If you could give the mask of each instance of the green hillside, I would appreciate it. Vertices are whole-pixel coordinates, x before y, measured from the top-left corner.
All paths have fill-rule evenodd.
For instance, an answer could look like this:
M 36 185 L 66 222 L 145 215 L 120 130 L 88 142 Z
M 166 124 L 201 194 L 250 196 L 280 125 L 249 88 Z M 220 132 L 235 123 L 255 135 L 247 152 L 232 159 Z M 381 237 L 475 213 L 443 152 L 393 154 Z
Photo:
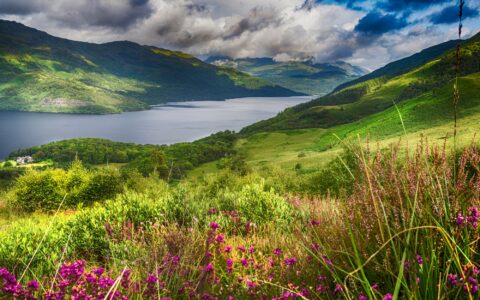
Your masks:
M 330 92 L 338 85 L 352 80 L 367 73 L 367 71 L 361 68 L 344 62 L 328 63 L 315 63 L 308 61 L 277 62 L 270 58 L 256 58 L 234 59 L 219 56 L 221 57 L 210 57 L 207 62 L 220 66 L 226 66 L 231 67 L 268 81 L 295 91 L 312 95 L 324 95 Z
M 291 96 L 300 94 L 229 68 L 213 66 L 184 53 L 140 45 L 126 41 L 96 44 L 72 41 L 54 37 L 45 33 L 14 22 L 0 20 L 0 110 L 41 111 L 50 112 L 111 113 L 125 111 L 146 109 L 151 104 L 156 104 L 172 101 L 199 100 L 222 100 L 228 98 L 256 96 Z
M 354 80 L 342 84 L 335 88 L 335 92 L 348 87 L 372 79 L 383 77 L 393 77 L 407 72 L 420 67 L 431 60 L 440 56 L 457 45 L 458 41 L 452 40 L 425 49 L 413 55 L 390 63 L 366 75 Z
M 358 83 L 344 88 L 328 95 L 286 110 L 275 117 L 252 125 L 242 130 L 243 133 L 250 133 L 279 130 L 309 128 L 328 128 L 357 121 L 392 108 L 396 102 L 401 108 L 405 105 L 417 105 L 422 101 L 432 104 L 435 110 L 423 112 L 431 119 L 439 118 L 443 119 L 445 116 L 441 114 L 436 114 L 438 108 L 446 106 L 442 113 L 451 113 L 451 90 L 453 86 L 455 54 L 453 48 L 440 56 L 435 58 L 420 66 L 399 75 L 387 76 L 382 76 L 371 79 L 360 78 Z M 480 42 L 477 35 L 464 43 L 462 50 L 462 76 L 461 81 L 469 84 L 468 104 L 476 105 L 480 94 L 474 92 L 480 83 L 476 75 L 480 70 Z M 425 122 L 425 119 L 419 119 L 419 122 Z M 406 114 L 405 118 L 413 117 Z M 414 114 L 419 114 L 416 110 Z

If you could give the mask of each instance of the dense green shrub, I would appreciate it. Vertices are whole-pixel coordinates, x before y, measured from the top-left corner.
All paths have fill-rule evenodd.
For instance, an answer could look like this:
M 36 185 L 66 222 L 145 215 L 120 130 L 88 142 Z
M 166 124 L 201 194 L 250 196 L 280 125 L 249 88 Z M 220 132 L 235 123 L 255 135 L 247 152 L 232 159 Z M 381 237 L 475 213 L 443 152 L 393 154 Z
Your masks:
M 122 190 L 122 184 L 119 172 L 113 169 L 86 170 L 80 162 L 75 162 L 68 170 L 58 169 L 49 169 L 44 171 L 30 170 L 18 179 L 13 188 L 13 193 L 15 197 L 13 205 L 17 208 L 29 212 L 40 210 L 48 211 L 57 209 L 61 203 L 64 208 L 90 204 L 95 201 L 99 201 L 111 198 Z
M 65 196 L 65 189 L 64 185 L 65 175 L 65 171 L 58 169 L 53 169 L 41 172 L 33 170 L 30 170 L 24 175 L 19 178 L 14 187 L 15 201 L 15 206 L 25 211 L 30 212 L 41 209 L 44 210 L 52 210 L 57 208 L 60 204 Z
M 293 207 L 287 200 L 280 196 L 272 189 L 266 191 L 263 179 L 260 183 L 256 184 L 245 185 L 240 192 L 233 195 L 234 202 L 237 209 L 241 216 L 247 221 L 259 224 L 264 224 L 272 222 L 282 226 L 288 226 L 293 220 Z
M 111 226 L 113 231 L 123 230 L 124 226 L 127 222 L 135 229 L 142 227 L 147 228 L 155 223 L 165 222 L 164 213 L 168 208 L 163 201 L 155 202 L 145 195 L 132 192 L 127 192 L 113 200 L 109 200 L 102 204 L 98 204 L 91 207 L 78 210 L 74 216 L 62 214 L 48 217 L 48 220 L 32 218 L 26 223 L 24 221 L 15 223 L 6 231 L 0 231 L 0 265 L 15 270 L 20 269 L 20 272 L 32 257 L 38 246 L 37 256 L 33 260 L 30 268 L 38 272 L 52 272 L 66 246 L 66 258 L 83 257 L 102 262 L 110 257 L 110 236 L 106 226 Z M 52 227 L 44 226 L 52 220 Z
M 137 171 L 143 175 L 143 176 L 147 176 L 151 174 L 155 174 L 164 179 L 168 179 L 169 173 L 169 168 L 167 164 L 166 158 L 164 153 L 158 149 L 151 150 L 152 151 L 137 158 L 132 161 L 122 169 L 123 172 L 128 174 L 128 173 Z

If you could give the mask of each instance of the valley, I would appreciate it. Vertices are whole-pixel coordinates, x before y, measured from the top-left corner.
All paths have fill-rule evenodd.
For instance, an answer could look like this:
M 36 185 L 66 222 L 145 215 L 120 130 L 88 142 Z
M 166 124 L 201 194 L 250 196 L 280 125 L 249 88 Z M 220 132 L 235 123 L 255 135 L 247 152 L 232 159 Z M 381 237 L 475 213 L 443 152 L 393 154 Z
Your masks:
M 129 26 L 144 29 L 144 38 L 185 50 L 171 50 L 127 41 L 94 43 L 58 38 L 16 22 L 0 20 L 0 266 L 0 299 L 58 300 L 69 299 L 198 299 L 347 300 L 450 299 L 478 299 L 480 284 L 480 140 L 480 33 L 468 22 L 462 39 L 463 20 L 478 17 L 478 9 L 460 1 L 459 6 L 425 1 L 390 2 L 382 0 L 352 3 L 306 1 L 279 12 L 255 6 L 246 15 L 235 5 L 246 6 L 248 2 L 228 4 L 239 14 L 208 21 L 208 16 L 225 13 L 205 4 L 157 2 L 176 18 L 174 23 L 148 15 L 111 32 L 116 37 L 130 32 Z M 161 10 L 146 0 L 124 3 L 132 13 L 139 7 Z M 388 56 L 387 63 L 370 72 L 354 63 L 377 65 Z M 315 23 L 319 18 L 333 24 L 327 33 Z M 459 20 L 458 34 L 446 25 L 455 23 Z M 429 44 L 422 50 L 413 51 L 414 46 Z M 186 53 L 192 49 L 201 59 Z

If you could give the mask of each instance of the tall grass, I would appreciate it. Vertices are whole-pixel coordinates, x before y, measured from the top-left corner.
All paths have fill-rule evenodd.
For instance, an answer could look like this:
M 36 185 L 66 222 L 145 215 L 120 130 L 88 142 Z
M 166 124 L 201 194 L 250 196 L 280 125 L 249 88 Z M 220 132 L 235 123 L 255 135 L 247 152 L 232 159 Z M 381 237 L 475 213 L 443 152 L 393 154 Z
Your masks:
M 47 233 L 38 227 L 35 234 L 23 224 L 16 224 L 0 234 L 1 264 L 17 274 L 24 270 L 20 257 L 31 257 L 36 245 L 18 241 L 47 236 L 21 283 L 39 287 L 36 292 L 23 285 L 19 291 L 34 298 L 47 298 L 56 293 L 66 299 L 83 291 L 96 299 L 128 297 L 134 299 L 191 298 L 213 299 L 244 298 L 309 299 L 427 299 L 476 298 L 478 291 L 478 223 L 480 216 L 477 206 L 480 198 L 480 151 L 474 144 L 455 155 L 444 147 L 432 146 L 424 139 L 412 153 L 398 143 L 387 149 L 372 150 L 368 147 L 350 147 L 357 169 L 353 170 L 355 180 L 338 183 L 351 184 L 348 193 L 339 193 L 337 197 L 312 198 L 299 195 L 281 195 L 255 176 L 222 175 L 199 183 L 160 188 L 157 181 L 151 182 L 151 187 L 139 192 L 128 191 L 100 206 L 81 209 L 66 219 L 63 215 Z M 0 295 L 6 299 L 15 297 L 8 289 L 7 272 L 4 268 L 0 276 Z

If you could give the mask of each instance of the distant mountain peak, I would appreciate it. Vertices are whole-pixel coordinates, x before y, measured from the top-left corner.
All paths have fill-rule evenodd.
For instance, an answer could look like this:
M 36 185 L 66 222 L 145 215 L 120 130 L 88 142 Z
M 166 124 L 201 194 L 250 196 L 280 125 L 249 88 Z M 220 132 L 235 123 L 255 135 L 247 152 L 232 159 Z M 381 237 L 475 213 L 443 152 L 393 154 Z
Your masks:
M 271 82 L 300 92 L 317 95 L 322 95 L 328 93 L 338 85 L 366 74 L 368 71 L 360 67 L 352 65 L 347 62 L 339 61 L 328 63 L 318 63 L 312 58 L 301 61 L 297 60 L 287 61 L 276 61 L 272 58 L 267 57 L 253 58 L 242 58 L 236 59 L 226 56 L 212 56 L 206 59 L 206 62 L 219 66 L 225 66 L 237 69 L 250 74 L 254 76 L 262 78 Z

